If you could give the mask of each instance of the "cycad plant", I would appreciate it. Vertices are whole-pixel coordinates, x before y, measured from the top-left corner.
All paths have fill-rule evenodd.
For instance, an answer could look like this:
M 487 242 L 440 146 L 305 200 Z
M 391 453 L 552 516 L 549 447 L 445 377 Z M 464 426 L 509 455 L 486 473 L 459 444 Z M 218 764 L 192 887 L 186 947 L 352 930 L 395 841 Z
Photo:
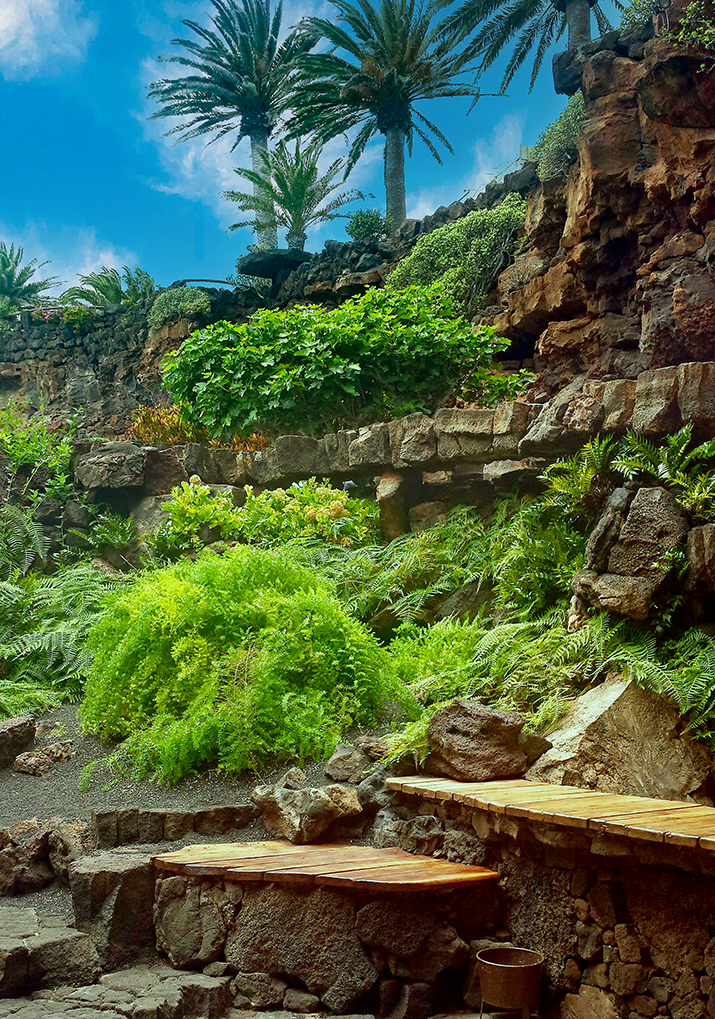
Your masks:
M 11 244 L 9 249 L 5 242 L 0 241 L 0 302 L 6 310 L 37 307 L 41 302 L 41 294 L 60 283 L 59 277 L 50 277 L 43 280 L 31 281 L 35 273 L 45 265 L 50 264 L 46 261 L 38 265 L 36 259 L 32 259 L 23 266 L 24 248 Z
M 124 265 L 121 275 L 117 269 L 103 266 L 99 272 L 93 272 L 85 275 L 79 274 L 80 286 L 70 288 L 61 295 L 63 301 L 82 301 L 92 307 L 99 308 L 114 304 L 137 305 L 150 298 L 155 292 L 154 280 L 148 273 L 139 268 L 132 269 Z
M 474 84 L 456 80 L 466 71 L 471 60 L 455 31 L 439 35 L 433 6 L 414 0 L 360 0 L 354 5 L 345 0 L 330 0 L 336 12 L 336 19 L 308 18 L 305 25 L 327 41 L 331 49 L 322 53 L 307 53 L 300 58 L 301 78 L 294 99 L 290 132 L 295 137 L 311 131 L 322 141 L 356 130 L 349 154 L 347 171 L 351 169 L 373 136 L 384 135 L 384 170 L 387 206 L 385 212 L 393 230 L 405 219 L 404 152 L 411 152 L 415 134 L 422 139 L 438 162 L 442 163 L 433 138 L 452 152 L 451 145 L 438 127 L 414 108 L 420 100 L 460 96 L 479 97 L 479 91 Z
M 591 37 L 591 10 L 601 35 L 612 28 L 598 1 L 584 0 L 514 0 L 508 3 L 503 0 L 465 0 L 462 4 L 445 19 L 442 29 L 446 39 L 448 33 L 461 33 L 463 37 L 473 34 L 466 52 L 473 57 L 481 57 L 480 73 L 487 69 L 513 44 L 513 49 L 501 82 L 501 91 L 505 90 L 534 47 L 535 52 L 529 90 L 532 90 L 548 49 L 567 31 L 569 50 L 588 42 Z M 453 0 L 437 0 L 438 7 L 448 7 Z M 615 6 L 622 10 L 621 0 L 614 0 Z
M 263 150 L 259 152 L 260 170 L 236 168 L 234 172 L 253 185 L 253 193 L 230 191 L 224 192 L 225 197 L 237 203 L 242 212 L 254 212 L 254 219 L 233 224 L 230 230 L 252 225 L 258 234 L 281 227 L 287 230 L 286 240 L 288 247 L 303 250 L 307 237 L 306 229 L 311 225 L 340 218 L 347 218 L 347 214 L 337 211 L 345 205 L 364 196 L 360 191 L 352 190 L 342 192 L 326 202 L 327 197 L 340 185 L 334 179 L 345 166 L 344 159 L 336 159 L 321 175 L 318 165 L 322 149 L 320 142 L 314 141 L 301 151 L 300 140 L 296 141 L 294 152 L 290 151 L 283 139 L 273 151 Z
M 272 11 L 270 0 L 211 0 L 214 11 L 210 29 L 188 19 L 182 22 L 199 39 L 173 39 L 172 45 L 183 47 L 189 54 L 160 58 L 192 70 L 187 76 L 158 80 L 151 85 L 148 96 L 157 100 L 161 107 L 152 118 L 181 117 L 183 122 L 167 131 L 167 135 L 178 134 L 179 141 L 205 134 L 214 134 L 214 140 L 236 131 L 234 149 L 244 137 L 250 138 L 253 170 L 259 174 L 262 167 L 260 153 L 264 151 L 279 119 L 291 104 L 297 57 L 310 49 L 316 40 L 302 25 L 294 29 L 279 43 L 282 15 L 281 2 Z M 257 236 L 261 246 L 276 247 L 276 229 L 267 229 Z

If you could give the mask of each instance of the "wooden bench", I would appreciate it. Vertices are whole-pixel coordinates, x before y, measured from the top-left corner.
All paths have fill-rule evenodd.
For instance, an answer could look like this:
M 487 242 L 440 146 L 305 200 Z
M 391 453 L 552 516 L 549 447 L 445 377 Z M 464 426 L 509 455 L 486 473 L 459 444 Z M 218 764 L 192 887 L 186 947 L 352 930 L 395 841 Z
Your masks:
M 298 846 L 276 840 L 247 843 L 193 845 L 177 851 L 153 857 L 152 861 L 156 869 L 189 877 L 211 877 L 237 882 L 281 882 L 307 884 L 372 892 L 410 893 L 447 891 L 499 879 L 498 873 L 484 867 L 463 865 L 411 854 L 396 848 L 380 849 L 347 845 L 318 845 Z
M 674 801 L 627 795 L 615 795 L 581 788 L 518 780 L 496 780 L 485 782 L 466 782 L 418 777 L 388 779 L 388 790 L 439 802 L 449 801 L 493 813 L 569 828 L 584 829 L 594 834 L 615 835 L 711 851 L 715 851 L 715 808 Z

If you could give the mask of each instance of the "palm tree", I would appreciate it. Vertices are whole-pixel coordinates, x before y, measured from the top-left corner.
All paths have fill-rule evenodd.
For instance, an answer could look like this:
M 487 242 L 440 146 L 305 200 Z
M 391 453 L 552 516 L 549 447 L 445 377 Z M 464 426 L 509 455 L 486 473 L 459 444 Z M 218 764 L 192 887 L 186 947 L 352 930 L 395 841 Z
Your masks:
M 121 276 L 117 269 L 103 266 L 98 273 L 91 272 L 85 275 L 79 274 L 80 286 L 70 288 L 61 295 L 62 301 L 83 301 L 91 307 L 101 308 L 113 304 L 138 305 L 152 296 L 155 291 L 154 281 L 150 275 L 140 268 L 132 270 L 127 266 L 123 266 Z
M 439 163 L 440 158 L 429 132 L 452 153 L 452 147 L 439 129 L 413 107 L 420 100 L 457 96 L 479 97 L 479 90 L 472 84 L 455 81 L 472 58 L 458 48 L 458 36 L 453 33 L 438 39 L 433 7 L 424 5 L 420 0 L 380 0 L 377 7 L 368 0 L 357 0 L 356 7 L 346 0 L 331 0 L 347 30 L 329 20 L 308 17 L 305 24 L 332 44 L 329 53 L 306 53 L 300 58 L 301 76 L 293 99 L 294 114 L 288 126 L 292 137 L 312 131 L 322 142 L 359 127 L 350 149 L 347 169 L 348 173 L 376 133 L 385 136 L 384 165 L 387 217 L 394 231 L 405 218 L 404 146 L 411 152 L 414 135 L 420 136 Z
M 253 185 L 253 193 L 230 191 L 224 192 L 225 197 L 238 203 L 241 211 L 255 212 L 255 219 L 234 224 L 230 229 L 253 225 L 258 233 L 279 226 L 287 229 L 286 239 L 288 247 L 303 250 L 307 237 L 306 228 L 312 224 L 348 217 L 338 210 L 348 203 L 364 197 L 361 192 L 353 190 L 342 192 L 321 207 L 321 203 L 339 186 L 333 180 L 346 164 L 343 159 L 334 160 L 321 176 L 317 165 L 323 148 L 318 141 L 313 141 L 303 152 L 297 140 L 294 152 L 290 152 L 286 143 L 283 139 L 272 152 L 261 151 L 261 171 L 236 168 L 235 172 Z
M 211 20 L 213 29 L 205 28 L 193 21 L 181 21 L 205 43 L 190 39 L 174 39 L 171 44 L 183 47 L 190 54 L 160 58 L 193 69 L 196 73 L 181 77 L 156 81 L 150 87 L 148 96 L 157 100 L 162 106 L 151 118 L 190 117 L 189 122 L 175 126 L 166 135 L 179 134 L 179 140 L 185 140 L 212 132 L 216 140 L 234 131 L 238 132 L 232 151 L 245 136 L 250 139 L 253 171 L 261 172 L 260 153 L 268 148 L 268 141 L 278 120 L 288 107 L 292 94 L 295 59 L 313 46 L 316 39 L 300 27 L 291 31 L 282 43 L 278 42 L 282 17 L 282 2 L 271 13 L 271 0 L 210 0 L 215 10 Z M 263 246 L 276 246 L 276 234 L 273 230 L 258 237 Z
M 610 30 L 611 26 L 597 0 L 512 0 L 511 4 L 502 0 L 464 0 L 463 4 L 443 21 L 443 32 L 470 34 L 482 25 L 471 40 L 468 52 L 475 57 L 481 55 L 480 73 L 490 67 L 514 38 L 515 44 L 501 83 L 502 93 L 535 45 L 536 49 L 529 90 L 532 90 L 549 46 L 560 39 L 566 29 L 569 51 L 591 40 L 591 7 L 601 35 Z M 454 0 L 436 0 L 440 7 L 448 6 Z M 623 9 L 619 0 L 614 0 L 616 7 Z
M 41 294 L 59 283 L 58 277 L 52 277 L 42 280 L 30 281 L 37 271 L 49 263 L 46 261 L 38 265 L 36 259 L 32 259 L 22 268 L 21 264 L 24 256 L 24 248 L 11 244 L 9 249 L 5 242 L 0 241 L 0 299 L 6 308 L 13 309 L 30 308 L 38 306 L 41 302 Z

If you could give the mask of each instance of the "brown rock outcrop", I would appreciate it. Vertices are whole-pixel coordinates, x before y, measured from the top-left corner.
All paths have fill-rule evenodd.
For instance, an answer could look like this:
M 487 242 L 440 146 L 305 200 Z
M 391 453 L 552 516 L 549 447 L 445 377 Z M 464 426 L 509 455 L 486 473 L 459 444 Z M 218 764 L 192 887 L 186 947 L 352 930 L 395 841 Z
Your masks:
M 484 781 L 500 777 L 513 777 L 523 774 L 527 766 L 527 760 L 519 745 L 519 736 L 524 723 L 520 715 L 487 707 L 475 701 L 456 699 L 435 713 L 430 722 L 427 735 L 430 752 L 425 762 L 425 768 L 430 773 L 468 781 Z
M 584 48 L 580 81 L 587 109 L 579 140 L 579 156 L 568 177 L 545 182 L 530 196 L 526 227 L 531 245 L 519 258 L 525 267 L 538 267 L 540 275 L 526 274 L 522 284 L 516 267 L 500 279 L 501 312 L 495 325 L 519 343 L 534 342 L 537 365 L 548 385 L 556 389 L 578 374 L 634 379 L 644 370 L 711 358 L 715 333 L 715 281 L 712 274 L 715 228 L 715 74 L 704 69 L 696 56 L 677 50 L 664 35 L 633 47 L 612 33 Z M 671 23 L 676 22 L 684 0 L 676 0 L 670 13 Z

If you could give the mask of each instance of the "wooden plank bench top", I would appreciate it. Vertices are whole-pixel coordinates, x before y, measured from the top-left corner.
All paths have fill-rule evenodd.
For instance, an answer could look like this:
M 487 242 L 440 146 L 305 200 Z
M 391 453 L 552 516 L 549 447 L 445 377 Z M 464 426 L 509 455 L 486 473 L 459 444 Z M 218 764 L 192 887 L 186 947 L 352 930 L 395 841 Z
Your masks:
M 215 877 L 236 881 L 286 882 L 355 889 L 369 892 L 382 891 L 397 892 L 444 891 L 499 879 L 497 872 L 482 867 L 463 865 L 412 854 L 396 848 L 380 849 L 339 844 L 297 846 L 287 842 L 262 841 L 249 843 L 193 845 L 177 851 L 152 857 L 155 868 L 186 876 Z
M 616 835 L 711 851 L 715 851 L 715 808 L 680 801 L 662 800 L 646 797 L 610 794 L 582 788 L 519 780 L 495 780 L 483 782 L 469 782 L 416 776 L 387 779 L 388 790 L 439 802 L 449 801 L 509 817 L 522 818 L 559 826 L 586 830 L 596 834 Z

